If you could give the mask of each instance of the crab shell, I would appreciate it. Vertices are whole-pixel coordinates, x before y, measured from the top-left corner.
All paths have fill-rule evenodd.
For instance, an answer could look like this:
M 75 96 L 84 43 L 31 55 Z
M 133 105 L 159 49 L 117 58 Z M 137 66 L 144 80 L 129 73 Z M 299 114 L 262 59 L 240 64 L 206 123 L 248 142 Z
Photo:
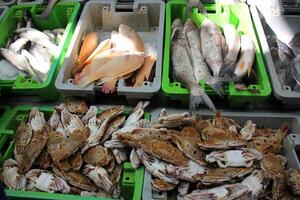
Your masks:
M 19 169 L 17 161 L 14 160 L 10 158 L 11 159 L 6 160 L 3 165 L 3 173 L 2 171 L 3 180 L 4 184 L 10 189 L 20 190 L 24 190 L 26 186 L 27 180 L 26 176 L 18 173 L 18 169 Z
M 83 158 L 86 163 L 90 164 L 94 164 L 98 166 L 104 166 L 108 164 L 112 158 L 112 157 L 107 148 L 100 146 L 102 145 L 98 145 L 96 146 L 91 148 L 84 154 Z
M 83 115 L 88 111 L 88 106 L 84 100 L 72 98 L 67 98 L 65 101 L 65 105 L 69 112 L 76 114 Z
M 247 187 L 250 192 L 251 190 L 251 193 L 252 199 L 256 199 L 261 195 L 268 184 L 268 180 L 267 182 L 264 176 L 262 170 L 254 170 L 251 175 L 250 175 L 243 180 L 240 184 Z
M 254 167 L 244 168 L 239 168 L 233 167 L 231 168 L 211 168 L 207 169 L 206 173 L 203 175 L 202 176 L 200 180 L 204 185 L 217 184 L 223 183 L 227 181 L 231 181 L 235 178 L 240 178 L 251 173 L 254 169 Z
M 168 191 L 172 190 L 177 186 L 174 184 L 168 183 L 160 179 L 156 178 L 152 180 L 152 188 L 157 191 Z
M 188 126 L 192 125 L 195 121 L 195 118 L 191 116 L 189 115 L 191 114 L 186 113 L 166 115 L 165 109 L 162 109 L 161 113 L 158 119 L 158 123 L 157 124 L 153 124 L 152 128 L 175 128 L 183 126 Z
M 290 188 L 293 193 L 297 195 L 300 195 L 300 175 L 299 171 L 298 171 L 294 169 L 290 169 L 286 171 L 287 183 L 287 184 Z
M 241 130 L 240 133 L 242 137 L 243 138 L 248 141 L 249 139 L 250 141 L 255 133 L 256 129 L 256 124 L 255 124 L 251 122 L 253 121 L 249 120 L 245 122 L 244 126 Z
M 262 158 L 262 154 L 256 150 L 254 149 L 250 149 L 244 148 L 242 149 L 237 150 L 221 151 L 216 151 L 211 153 L 206 156 L 206 161 L 210 163 L 217 162 L 218 166 L 222 168 L 231 167 L 251 167 L 253 164 L 254 160 L 261 160 Z
M 268 177 L 273 178 L 277 176 L 281 176 L 285 174 L 285 173 L 284 169 L 288 159 L 281 155 L 275 155 L 271 153 L 267 153 L 269 154 L 264 155 L 263 159 L 260 161 L 260 165 L 262 169 L 268 176 Z
M 226 118 L 223 118 L 220 112 L 216 112 L 213 120 L 212 125 L 216 127 L 217 128 L 225 129 L 236 130 L 233 132 L 237 132 L 237 130 L 235 129 L 239 128 L 239 124 L 234 121 L 234 120 Z

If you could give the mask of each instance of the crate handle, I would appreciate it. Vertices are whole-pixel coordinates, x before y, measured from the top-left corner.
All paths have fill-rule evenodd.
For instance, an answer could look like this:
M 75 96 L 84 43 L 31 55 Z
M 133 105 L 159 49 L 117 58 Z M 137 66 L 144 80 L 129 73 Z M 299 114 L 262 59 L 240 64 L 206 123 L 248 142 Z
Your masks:
M 134 0 L 116 0 L 116 3 L 115 8 L 116 12 L 133 12 L 133 8 Z

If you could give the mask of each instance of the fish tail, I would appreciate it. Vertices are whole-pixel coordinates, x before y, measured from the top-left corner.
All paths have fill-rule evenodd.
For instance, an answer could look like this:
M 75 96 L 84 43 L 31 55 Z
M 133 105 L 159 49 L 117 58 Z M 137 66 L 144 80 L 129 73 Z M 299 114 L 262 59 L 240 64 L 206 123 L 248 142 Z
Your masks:
M 49 2 L 46 8 L 43 12 L 44 13 L 41 13 L 40 17 L 44 19 L 48 19 L 51 14 L 52 10 L 52 9 L 54 5 L 57 1 L 58 0 L 53 0 Z
M 224 93 L 223 86 L 223 82 L 222 78 L 218 77 L 213 77 L 206 81 L 206 82 L 219 96 L 223 98 Z
M 190 110 L 196 110 L 197 106 L 200 104 L 204 104 L 208 106 L 213 112 L 216 112 L 216 109 L 213 103 L 209 97 L 202 88 L 197 85 L 198 86 L 196 86 L 190 90 Z

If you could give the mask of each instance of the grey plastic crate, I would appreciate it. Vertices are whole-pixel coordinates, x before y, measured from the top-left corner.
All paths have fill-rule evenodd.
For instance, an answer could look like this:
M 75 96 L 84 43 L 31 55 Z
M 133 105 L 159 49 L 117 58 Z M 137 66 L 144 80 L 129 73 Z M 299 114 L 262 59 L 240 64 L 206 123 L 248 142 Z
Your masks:
M 9 6 L 14 4 L 18 1 L 16 0 L 0 0 L 0 6 Z
M 73 79 L 71 77 L 70 72 L 78 55 L 83 36 L 91 31 L 98 31 L 99 35 L 101 41 L 110 37 L 111 30 L 116 30 L 121 23 L 127 24 L 137 31 L 145 43 L 146 49 L 148 45 L 156 49 L 157 58 L 154 77 L 152 81 L 145 81 L 142 87 L 128 87 L 123 79 L 120 79 L 117 84 L 117 96 L 125 96 L 128 100 L 137 99 L 149 99 L 154 95 L 159 92 L 161 85 L 163 39 L 164 29 L 165 5 L 161 0 L 135 0 L 132 5 L 127 6 L 123 4 L 118 4 L 113 0 L 99 0 L 97 1 L 90 1 L 86 3 L 79 21 L 75 30 L 64 61 L 57 77 L 55 85 L 59 92 L 65 96 L 81 96 L 85 97 L 91 95 L 95 96 L 96 94 L 101 92 L 101 87 L 97 86 L 91 85 L 83 89 L 72 83 Z M 103 23 L 106 17 L 109 18 L 112 16 L 114 20 L 112 20 L 108 23 Z M 128 8 L 134 10 L 132 12 L 125 11 L 121 9 L 128 9 Z M 133 18 L 133 14 L 139 16 Z
M 4 16 L 6 11 L 7 11 L 8 7 L 6 6 L 0 6 L 0 22 L 2 20 L 3 16 Z
M 269 74 L 269 78 L 270 78 L 273 89 L 274 96 L 285 104 L 300 105 L 300 92 L 296 92 L 291 90 L 290 86 L 284 85 L 281 83 L 282 77 L 276 73 L 275 67 L 266 37 L 270 35 L 276 35 L 284 42 L 288 42 L 292 38 L 295 33 L 300 33 L 300 28 L 299 23 L 300 19 L 300 15 L 283 15 L 269 18 L 267 24 L 264 18 L 260 13 L 256 6 L 250 6 L 250 9 L 257 34 L 259 38 L 262 51 L 264 55 L 265 61 Z
M 18 0 L 17 4 L 42 4 L 43 2 L 43 0 Z
M 288 158 L 287 168 L 292 168 L 300 170 L 300 164 L 299 160 L 300 156 L 300 116 L 296 114 L 292 113 L 264 112 L 233 112 L 221 111 L 222 116 L 234 119 L 237 123 L 243 124 L 248 120 L 252 120 L 257 126 L 261 128 L 266 127 L 274 128 L 279 128 L 283 122 L 287 122 L 289 126 L 289 134 L 284 142 L 283 154 Z M 143 189 L 143 200 L 148 200 L 152 199 L 156 200 L 167 199 L 165 192 L 160 194 L 151 190 L 151 174 L 145 173 Z M 210 110 L 199 110 L 192 113 L 194 114 L 198 113 L 204 118 L 212 118 L 213 114 Z M 157 121 L 159 115 L 161 110 L 162 109 L 158 108 L 151 111 L 151 121 L 153 122 Z M 186 110 L 174 108 L 166 108 L 167 114 L 181 113 L 185 112 L 189 112 L 189 110 Z

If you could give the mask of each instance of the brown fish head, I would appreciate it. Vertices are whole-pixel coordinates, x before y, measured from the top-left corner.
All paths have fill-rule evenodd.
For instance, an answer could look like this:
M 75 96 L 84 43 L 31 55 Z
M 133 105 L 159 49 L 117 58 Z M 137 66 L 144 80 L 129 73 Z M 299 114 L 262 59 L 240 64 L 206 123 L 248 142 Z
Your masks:
M 287 164 L 287 160 L 284 156 L 280 155 L 275 155 L 271 153 L 267 153 L 269 154 L 264 155 L 262 160 L 260 161 L 260 165 L 263 170 L 270 178 L 275 178 L 273 177 L 284 175 L 284 169 L 286 162 Z

